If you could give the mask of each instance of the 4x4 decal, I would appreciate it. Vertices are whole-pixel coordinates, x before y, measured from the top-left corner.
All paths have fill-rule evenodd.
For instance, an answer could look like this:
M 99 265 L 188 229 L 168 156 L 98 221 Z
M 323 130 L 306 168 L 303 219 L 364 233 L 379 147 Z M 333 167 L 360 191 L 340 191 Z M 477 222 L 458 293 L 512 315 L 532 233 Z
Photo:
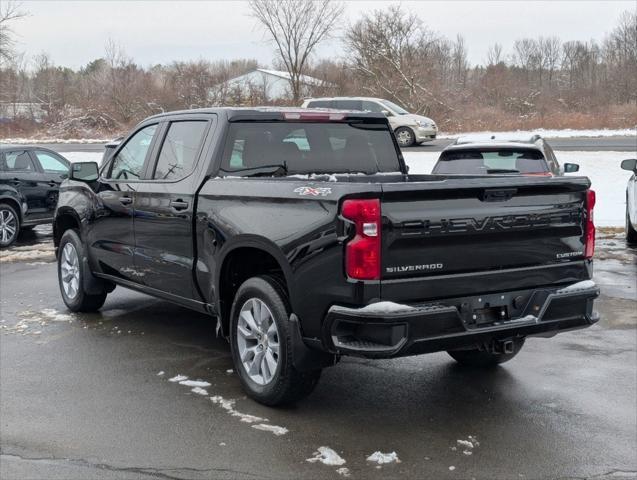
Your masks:
M 332 192 L 331 188 L 327 187 L 316 187 L 302 186 L 304 187 L 299 187 L 293 190 L 293 191 L 301 196 L 326 196 L 331 194 Z

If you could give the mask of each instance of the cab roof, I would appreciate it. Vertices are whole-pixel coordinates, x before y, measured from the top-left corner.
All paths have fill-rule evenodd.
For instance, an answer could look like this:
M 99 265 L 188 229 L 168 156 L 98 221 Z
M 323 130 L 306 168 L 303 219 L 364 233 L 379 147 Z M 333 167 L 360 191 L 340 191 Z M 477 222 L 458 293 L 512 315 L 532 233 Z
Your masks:
M 159 119 L 172 116 L 183 115 L 220 114 L 225 115 L 230 122 L 237 121 L 293 121 L 297 118 L 301 120 L 313 120 L 334 121 L 343 120 L 351 118 L 366 118 L 372 120 L 386 120 L 386 117 L 380 113 L 366 112 L 354 110 L 343 110 L 320 108 L 276 107 L 265 107 L 216 107 L 177 111 L 161 113 L 148 118 L 144 121 Z M 329 118 L 331 114 L 334 118 Z

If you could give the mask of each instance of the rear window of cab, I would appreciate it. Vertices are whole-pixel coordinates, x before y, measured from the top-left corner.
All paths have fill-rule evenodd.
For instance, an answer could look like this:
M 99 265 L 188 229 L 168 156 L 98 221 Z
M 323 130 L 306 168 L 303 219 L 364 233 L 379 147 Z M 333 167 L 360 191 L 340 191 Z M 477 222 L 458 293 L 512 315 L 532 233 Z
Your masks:
M 397 172 L 401 170 L 399 159 L 390 131 L 385 123 L 295 122 L 235 122 L 230 125 L 222 159 L 221 175 L 248 176 L 260 169 L 281 165 L 290 174 L 329 173 L 362 173 Z

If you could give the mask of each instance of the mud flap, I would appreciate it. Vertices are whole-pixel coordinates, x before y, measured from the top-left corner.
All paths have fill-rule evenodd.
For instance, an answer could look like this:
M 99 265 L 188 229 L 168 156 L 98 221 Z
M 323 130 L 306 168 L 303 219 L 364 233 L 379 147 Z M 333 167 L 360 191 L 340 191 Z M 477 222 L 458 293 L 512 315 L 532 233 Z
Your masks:
M 96 278 L 92 273 L 88 263 L 88 259 L 85 254 L 82 259 L 82 275 L 84 292 L 89 295 L 98 295 L 104 292 L 109 293 L 113 291 L 116 286 L 110 282 L 109 282 Z
M 293 354 L 293 364 L 296 370 L 303 372 L 317 370 L 336 364 L 337 358 L 335 355 L 309 348 L 303 340 L 300 328 L 300 324 L 297 316 L 293 313 L 289 317 L 290 325 L 290 333 L 292 342 Z

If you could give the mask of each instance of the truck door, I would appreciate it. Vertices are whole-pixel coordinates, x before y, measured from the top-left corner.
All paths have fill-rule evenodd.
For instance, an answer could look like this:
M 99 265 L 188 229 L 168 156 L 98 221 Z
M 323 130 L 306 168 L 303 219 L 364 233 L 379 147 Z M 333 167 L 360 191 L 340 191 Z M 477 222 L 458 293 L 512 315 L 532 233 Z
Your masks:
M 87 243 L 91 252 L 90 256 L 95 262 L 94 268 L 106 274 L 118 276 L 137 283 L 141 283 L 134 264 L 134 205 L 135 195 L 140 185 L 146 163 L 150 157 L 158 124 L 150 124 L 142 127 L 131 135 L 115 153 L 115 157 L 106 170 L 102 172 L 96 191 L 97 198 L 95 213 Z
M 168 121 L 162 131 L 162 138 L 158 142 L 156 160 L 150 162 L 145 174 L 146 181 L 138 186 L 135 196 L 135 264 L 139 275 L 144 284 L 158 290 L 188 299 L 194 299 L 193 282 L 193 265 L 194 259 L 192 226 L 196 191 L 201 181 L 200 175 L 195 170 L 203 148 L 205 138 L 214 123 L 210 116 L 193 119 Z

